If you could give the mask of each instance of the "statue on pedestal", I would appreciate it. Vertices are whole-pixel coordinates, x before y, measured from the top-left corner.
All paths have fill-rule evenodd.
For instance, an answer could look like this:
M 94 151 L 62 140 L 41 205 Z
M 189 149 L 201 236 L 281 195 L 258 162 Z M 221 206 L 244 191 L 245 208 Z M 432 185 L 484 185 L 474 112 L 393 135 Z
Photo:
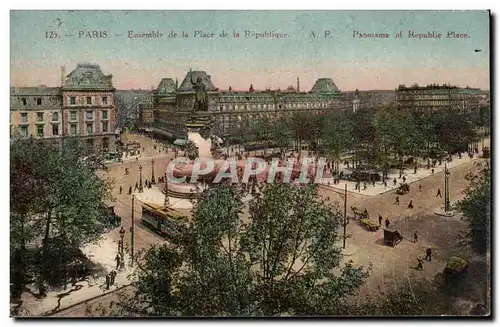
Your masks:
M 202 79 L 199 75 L 194 82 L 193 79 L 191 68 L 190 70 L 190 82 L 191 82 L 196 93 L 195 96 L 195 101 L 193 107 L 192 112 L 201 111 L 208 111 L 208 94 L 206 90 L 206 86 L 203 84 Z

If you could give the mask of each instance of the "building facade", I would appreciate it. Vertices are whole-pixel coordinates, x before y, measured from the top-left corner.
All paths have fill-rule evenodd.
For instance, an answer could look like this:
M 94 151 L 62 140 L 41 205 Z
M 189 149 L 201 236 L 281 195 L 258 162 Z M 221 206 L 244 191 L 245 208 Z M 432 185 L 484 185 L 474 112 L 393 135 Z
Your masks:
M 48 138 L 59 139 L 62 135 L 62 101 L 60 89 L 41 86 L 39 87 L 11 87 L 10 92 L 10 137 L 17 135 L 24 137 Z
M 408 87 L 401 85 L 396 89 L 396 101 L 398 110 L 413 110 L 423 112 L 432 112 L 444 109 L 450 109 L 471 112 L 478 111 L 480 104 L 480 95 L 482 91 L 478 89 L 466 87 L 467 88 L 460 88 L 456 86 L 431 84 L 433 85 L 421 86 L 415 85 Z
M 64 67 L 61 68 L 61 87 L 48 88 L 44 87 L 11 87 L 11 136 L 16 134 L 22 137 L 51 138 L 73 138 L 84 142 L 92 149 L 107 152 L 115 152 L 115 130 L 116 126 L 115 107 L 115 90 L 112 84 L 112 76 L 103 74 L 99 66 L 92 64 L 78 64 L 75 70 L 66 76 Z
M 242 129 L 266 119 L 272 121 L 284 116 L 299 112 L 314 114 L 322 114 L 330 110 L 345 109 L 340 97 L 341 93 L 330 78 L 318 79 L 310 92 L 299 92 L 299 83 L 297 79 L 297 88 L 291 86 L 285 90 L 273 90 L 257 91 L 251 84 L 248 90 L 233 90 L 230 86 L 229 90 L 220 90 L 213 85 L 210 75 L 203 71 L 195 71 L 188 73 L 179 87 L 170 78 L 166 78 L 161 81 L 154 95 L 154 133 L 171 138 L 186 138 L 185 123 L 193 107 L 195 94 L 192 82 L 200 77 L 207 91 L 209 100 L 208 110 L 213 117 L 214 124 L 212 133 L 226 140 L 241 138 Z

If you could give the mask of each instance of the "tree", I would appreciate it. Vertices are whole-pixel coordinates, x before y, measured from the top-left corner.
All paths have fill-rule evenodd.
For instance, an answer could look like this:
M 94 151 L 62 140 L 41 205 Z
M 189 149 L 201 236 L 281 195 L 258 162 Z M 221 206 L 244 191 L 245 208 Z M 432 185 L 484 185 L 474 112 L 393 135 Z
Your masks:
M 484 254 L 490 247 L 491 211 L 491 170 L 488 162 L 484 162 L 478 165 L 478 172 L 475 174 L 470 174 L 466 177 L 471 181 L 465 192 L 465 198 L 457 202 L 456 206 L 463 215 L 462 219 L 467 223 L 468 229 L 463 237 L 465 242 L 471 245 L 473 249 L 479 253 Z
M 191 160 L 193 160 L 199 157 L 199 152 L 198 148 L 194 142 L 190 140 L 189 139 L 186 143 L 184 151 L 185 155 Z
M 351 147 L 352 133 L 351 121 L 345 112 L 333 112 L 325 118 L 325 123 L 323 124 L 322 135 L 322 142 L 321 146 L 322 152 L 329 155 L 333 158 L 335 165 L 335 171 L 338 172 L 339 168 L 339 164 L 342 158 L 343 153 Z
M 111 200 L 109 180 L 102 180 L 96 174 L 97 166 L 92 162 L 82 159 L 84 152 L 83 148 L 74 142 L 66 142 L 60 143 L 43 140 L 28 139 L 28 140 L 15 139 L 11 144 L 10 179 L 11 199 L 10 197 L 11 213 L 10 225 L 11 229 L 11 255 L 18 260 L 13 261 L 18 279 L 13 282 L 20 288 L 30 274 L 38 275 L 40 293 L 44 295 L 46 278 L 49 268 L 49 257 L 54 256 L 48 252 L 58 251 L 65 252 L 66 248 L 51 246 L 51 243 L 60 241 L 69 248 L 78 249 L 82 244 L 97 240 L 100 235 L 109 225 L 103 210 L 106 201 Z M 35 252 L 36 261 L 30 260 L 27 252 Z M 32 244 L 29 251 L 28 244 Z
M 271 184 L 264 187 L 263 194 L 250 202 L 248 223 L 243 221 L 241 195 L 234 187 L 221 185 L 204 191 L 193 212 L 193 223 L 176 245 L 163 245 L 146 252 L 138 262 L 140 268 L 137 273 L 137 294 L 125 301 L 127 310 L 148 315 L 242 316 L 323 315 L 338 313 L 348 296 L 354 294 L 368 275 L 368 271 L 361 267 L 354 267 L 351 262 L 342 264 L 341 248 L 337 245 L 338 231 L 342 217 L 336 208 L 331 208 L 317 198 L 315 187 L 296 188 L 287 184 Z

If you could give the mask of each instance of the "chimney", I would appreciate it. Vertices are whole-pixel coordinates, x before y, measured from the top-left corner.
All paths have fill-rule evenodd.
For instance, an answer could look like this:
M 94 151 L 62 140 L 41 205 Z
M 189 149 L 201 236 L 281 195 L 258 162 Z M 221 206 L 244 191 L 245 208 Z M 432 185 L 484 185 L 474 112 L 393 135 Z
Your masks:
M 178 80 L 176 77 L 175 86 L 176 90 L 178 90 Z
M 61 87 L 65 86 L 64 85 L 66 75 L 65 70 L 65 66 L 61 66 Z
M 300 88 L 299 77 L 297 77 L 297 85 L 296 89 L 297 93 L 300 92 Z

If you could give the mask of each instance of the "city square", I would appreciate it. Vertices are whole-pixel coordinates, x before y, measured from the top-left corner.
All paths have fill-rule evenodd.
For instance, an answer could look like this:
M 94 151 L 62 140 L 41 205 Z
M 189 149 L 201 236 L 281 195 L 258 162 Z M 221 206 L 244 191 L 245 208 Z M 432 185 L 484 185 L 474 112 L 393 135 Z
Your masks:
M 135 74 L 108 62 L 105 56 L 97 54 L 88 62 L 69 62 L 53 62 L 47 78 L 16 68 L 10 91 L 10 211 L 10 311 L 12 317 L 279 317 L 464 316 L 487 317 L 491 315 L 491 176 L 492 140 L 489 80 L 486 74 L 472 78 L 441 72 L 406 76 L 397 64 L 375 80 L 366 71 L 318 70 L 298 69 L 287 73 L 277 67 L 263 69 L 251 76 L 238 70 L 245 66 L 227 60 L 231 73 L 180 49 L 188 60 L 166 69 L 153 65 Z M 292 34 L 264 26 L 261 33 L 246 28 L 242 34 L 250 42 L 285 42 Z M 221 34 L 235 38 L 237 33 L 216 33 L 199 26 L 192 31 L 181 35 L 217 43 Z M 151 37 L 129 29 L 128 38 L 143 44 L 178 34 L 158 28 Z M 26 12 L 18 12 L 11 19 L 31 25 Z M 489 60 L 478 52 L 467 60 L 483 63 Z M 455 42 L 467 42 L 459 30 L 450 37 Z M 442 13 L 447 17 L 462 17 L 466 13 Z M 426 37 L 411 37 L 411 42 L 425 42 Z M 360 40 L 380 37 L 364 33 Z M 28 82 L 47 80 L 50 86 Z M 125 13 L 105 14 L 125 18 Z M 152 10 L 151 20 L 159 19 Z

